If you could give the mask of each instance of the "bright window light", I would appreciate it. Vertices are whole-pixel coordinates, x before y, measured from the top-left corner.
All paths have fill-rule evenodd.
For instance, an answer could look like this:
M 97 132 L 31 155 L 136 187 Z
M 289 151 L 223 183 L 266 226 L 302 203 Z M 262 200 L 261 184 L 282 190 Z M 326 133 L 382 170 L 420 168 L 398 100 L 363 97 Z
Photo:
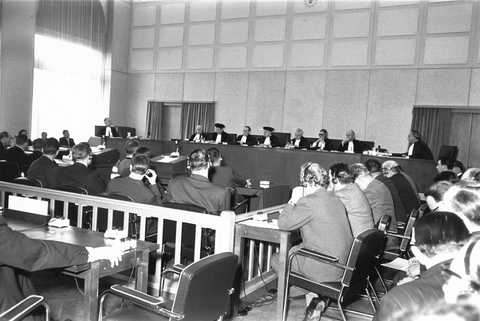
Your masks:
M 61 137 L 62 129 L 68 129 L 76 142 L 87 141 L 94 131 L 94 125 L 102 124 L 104 117 L 108 115 L 108 106 L 105 102 L 103 81 L 104 73 L 104 60 L 102 52 L 81 44 L 53 37 L 37 34 L 35 38 L 35 54 L 34 87 L 32 115 L 32 137 L 39 137 L 42 131 L 47 131 L 50 137 Z

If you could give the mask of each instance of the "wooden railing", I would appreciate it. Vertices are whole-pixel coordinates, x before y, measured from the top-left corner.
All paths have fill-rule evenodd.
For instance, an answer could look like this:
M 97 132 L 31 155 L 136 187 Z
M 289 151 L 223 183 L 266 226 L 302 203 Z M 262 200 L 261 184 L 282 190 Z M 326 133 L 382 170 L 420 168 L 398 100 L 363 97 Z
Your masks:
M 174 248 L 174 264 L 181 263 L 182 239 L 182 229 L 184 224 L 193 224 L 195 229 L 193 256 L 194 261 L 201 259 L 202 231 L 208 229 L 213 231 L 215 240 L 214 253 L 227 252 L 233 252 L 235 216 L 234 212 L 224 211 L 218 216 L 168 208 L 164 207 L 111 199 L 97 196 L 84 195 L 49 189 L 4 182 L 0 182 L 0 206 L 5 206 L 9 194 L 44 200 L 49 200 L 49 214 L 61 212 L 63 217 L 67 217 L 72 208 L 76 213 L 76 222 L 70 221 L 70 225 L 85 228 L 84 220 L 87 216 L 91 223 L 86 227 L 94 231 L 98 231 L 97 224 L 100 212 L 106 212 L 106 227 L 112 230 L 114 221 L 124 221 L 120 228 L 128 236 L 131 215 L 136 215 L 140 219 L 139 240 L 146 240 L 147 219 L 157 219 L 156 243 L 163 249 L 164 233 L 172 231 L 164 231 L 164 221 L 172 221 L 175 227 Z M 160 285 L 161 263 L 161 255 L 157 255 L 156 271 L 149 285 L 158 291 Z
M 277 274 L 272 268 L 271 264 L 272 260 L 272 256 L 280 251 L 280 245 L 281 233 L 288 233 L 279 230 L 275 224 L 266 222 L 257 222 L 250 220 L 257 214 L 266 214 L 281 211 L 285 205 L 280 205 L 236 216 L 236 242 L 243 238 L 242 244 L 235 244 L 237 254 L 240 254 L 240 259 L 243 271 L 243 279 L 244 285 L 241 291 L 241 297 L 246 296 L 269 284 L 277 278 Z M 249 220 L 252 224 L 244 224 Z M 242 234 L 242 238 L 239 237 L 238 233 Z

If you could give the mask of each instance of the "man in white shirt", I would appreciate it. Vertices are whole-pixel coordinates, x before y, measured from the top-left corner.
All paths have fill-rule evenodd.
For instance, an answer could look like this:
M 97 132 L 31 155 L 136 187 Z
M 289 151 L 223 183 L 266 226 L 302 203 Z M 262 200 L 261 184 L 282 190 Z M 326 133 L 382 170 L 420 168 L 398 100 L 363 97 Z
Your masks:
M 263 126 L 264 133 L 264 137 L 258 142 L 264 147 L 270 148 L 272 147 L 276 147 L 280 146 L 278 138 L 276 136 L 272 135 L 272 133 L 274 130 L 275 129 L 269 126 L 265 126 L 264 128 Z
M 303 137 L 304 133 L 303 129 L 299 128 L 297 128 L 295 132 L 295 137 L 291 140 L 291 144 L 293 145 L 295 149 L 306 149 L 309 147 L 307 139 Z
M 368 148 L 361 142 L 357 140 L 356 141 L 355 132 L 351 129 L 346 132 L 346 137 L 339 146 L 338 151 L 349 153 L 361 153 Z
M 104 119 L 105 129 L 105 131 L 103 135 L 101 136 L 110 137 L 118 137 L 118 133 L 116 129 L 112 124 L 111 118 L 107 117 Z
M 257 144 L 255 137 L 250 134 L 251 132 L 251 127 L 249 126 L 244 126 L 242 133 L 242 135 L 239 135 L 237 139 L 237 143 L 243 146 L 252 146 Z
M 218 144 L 224 143 L 228 143 L 228 134 L 224 131 L 225 125 L 221 123 L 216 123 L 215 126 L 215 132 L 216 134 L 215 139 L 215 143 Z
M 195 131 L 195 133 L 191 135 L 189 141 L 191 141 L 197 143 L 203 142 L 205 140 L 203 132 L 203 128 L 202 125 L 197 125 Z
M 430 149 L 426 143 L 422 141 L 421 136 L 419 132 L 415 130 L 411 130 L 408 136 L 409 147 L 407 153 L 408 158 L 433 160 L 434 158 L 432 153 Z

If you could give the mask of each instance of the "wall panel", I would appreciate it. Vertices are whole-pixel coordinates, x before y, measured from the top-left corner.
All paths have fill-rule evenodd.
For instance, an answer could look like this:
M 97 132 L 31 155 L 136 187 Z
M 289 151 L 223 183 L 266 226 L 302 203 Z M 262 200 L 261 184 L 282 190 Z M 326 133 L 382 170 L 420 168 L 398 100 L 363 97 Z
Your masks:
M 467 104 L 468 100 L 469 75 L 470 71 L 466 69 L 450 69 L 446 70 L 436 69 L 430 70 L 419 70 L 419 79 L 417 93 L 417 104 L 430 105 L 434 104 L 445 105 L 463 105 Z
M 404 152 L 406 149 L 406 136 L 410 128 L 412 113 L 412 107 L 415 101 L 416 81 L 417 71 L 413 70 L 380 70 L 372 72 L 370 83 L 370 93 L 367 116 L 366 137 L 369 140 L 374 140 L 376 144 L 387 148 L 391 151 L 398 152 Z
M 283 110 L 285 83 L 285 72 L 273 71 L 271 72 L 249 72 L 249 82 L 247 98 L 247 112 L 246 123 L 250 125 L 254 133 L 262 133 L 261 127 L 265 126 L 271 126 L 277 129 L 281 128 L 283 117 Z
M 327 128 L 332 138 L 344 138 L 346 129 L 352 129 L 356 132 L 359 139 L 363 139 L 365 135 L 365 124 L 367 109 L 369 75 L 369 71 L 328 71 L 326 77 L 325 106 L 323 126 Z
M 215 119 L 220 122 L 224 123 L 227 127 L 226 131 L 232 133 L 241 133 L 242 128 L 245 124 L 248 83 L 249 77 L 248 73 L 240 72 L 225 72 L 223 73 L 218 73 L 216 77 L 215 88 L 215 100 L 216 102 Z
M 180 73 L 163 73 L 159 74 L 156 74 L 154 81 L 155 81 L 154 96 L 155 100 L 164 101 L 181 101 L 183 97 L 183 85 L 184 75 Z
M 134 75 L 129 75 L 128 82 L 128 106 L 135 106 L 135 108 L 127 108 L 126 115 L 126 125 L 131 126 L 136 128 L 137 135 L 142 136 L 146 135 L 145 131 L 147 102 L 154 99 L 154 74 L 138 74 Z
M 184 94 L 183 99 L 187 101 L 214 101 L 215 73 L 199 72 L 197 73 L 185 73 L 184 88 Z
M 283 125 L 283 130 L 287 132 L 294 132 L 297 127 L 304 129 L 306 137 L 316 137 L 322 126 L 323 122 L 325 79 L 326 72 L 322 71 L 292 71 L 287 73 L 286 84 L 285 101 Z

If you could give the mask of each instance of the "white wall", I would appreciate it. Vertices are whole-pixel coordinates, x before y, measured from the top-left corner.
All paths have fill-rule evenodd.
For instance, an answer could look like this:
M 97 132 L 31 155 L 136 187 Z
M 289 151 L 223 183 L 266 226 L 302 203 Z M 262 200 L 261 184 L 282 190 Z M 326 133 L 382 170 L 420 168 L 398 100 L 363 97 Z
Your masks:
M 0 116 L 0 131 L 6 130 L 15 135 L 20 129 L 24 128 L 29 129 L 31 122 L 33 82 L 34 44 L 36 1 L 21 1 L 6 0 L 2 1 L 1 20 L 1 77 Z
M 319 1 L 312 7 L 306 7 L 304 1 L 207 1 L 193 0 L 187 1 L 134 1 L 132 8 L 126 122 L 137 128 L 139 134 L 144 134 L 146 105 L 148 100 L 217 100 L 216 120 L 226 123 L 230 132 L 238 132 L 245 123 L 259 133 L 262 125 L 270 125 L 282 131 L 292 131 L 297 127 L 304 128 L 307 136 L 315 136 L 319 128 L 326 127 L 333 137 L 342 137 L 347 128 L 354 128 L 360 138 L 372 140 L 396 152 L 406 148 L 406 137 L 411 121 L 412 104 L 446 104 L 459 105 L 480 104 L 479 49 L 479 3 L 450 1 L 434 2 L 370 2 L 366 1 L 326 2 Z

